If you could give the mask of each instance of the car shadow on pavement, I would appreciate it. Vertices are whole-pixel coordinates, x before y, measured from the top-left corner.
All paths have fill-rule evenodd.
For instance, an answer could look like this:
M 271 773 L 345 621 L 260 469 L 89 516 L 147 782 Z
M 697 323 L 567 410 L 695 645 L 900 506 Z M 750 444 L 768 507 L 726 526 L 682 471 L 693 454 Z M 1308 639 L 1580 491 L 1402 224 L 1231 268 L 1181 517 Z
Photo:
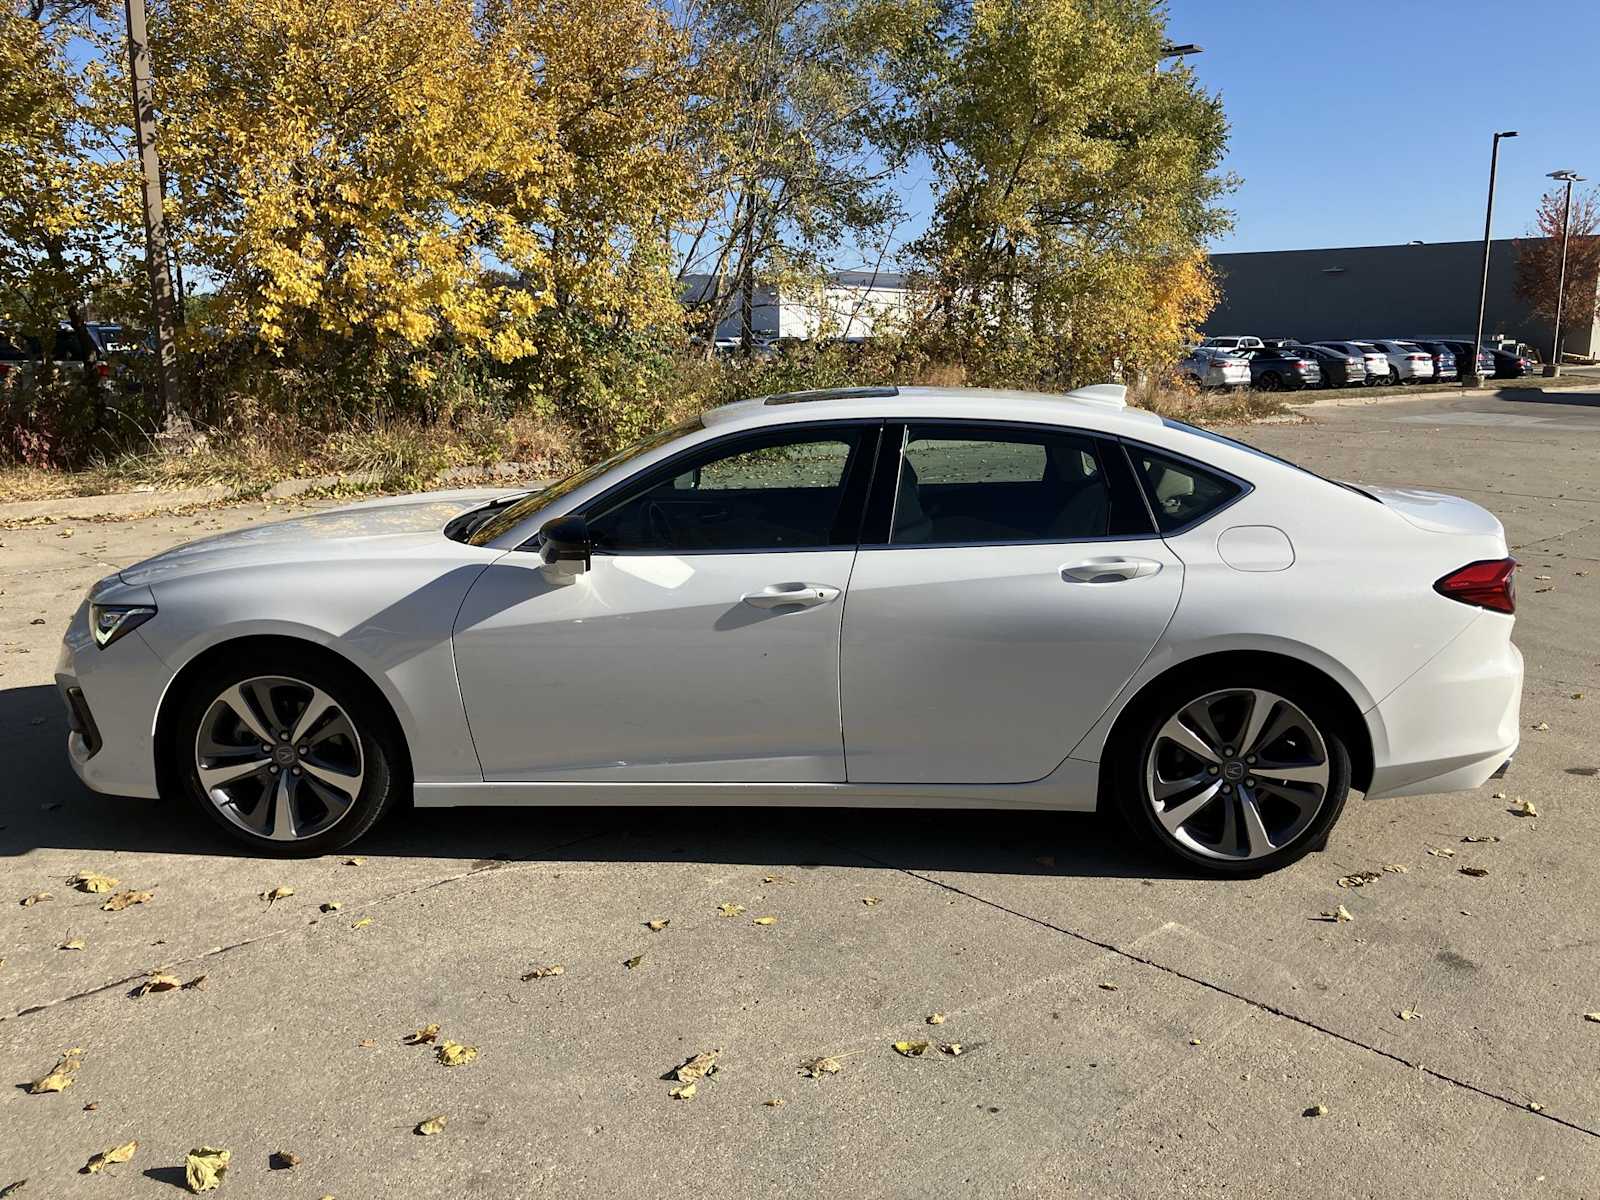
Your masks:
M 775 808 L 753 807 L 470 807 L 396 812 L 354 847 L 361 855 L 463 860 L 475 867 L 521 861 L 707 862 L 801 868 L 834 865 L 959 872 L 1153 878 L 1203 877 L 1171 866 L 1132 842 L 1115 820 L 1092 814 L 1018 810 Z M 0 752 L 8 761 L 12 782 L 0 795 L 0 860 L 43 848 L 234 856 L 240 849 L 177 801 L 103 796 L 84 787 L 67 764 L 65 714 L 53 686 L 0 689 Z
M 1501 400 L 1530 403 L 1591 407 L 1600 407 L 1600 389 L 1595 390 L 1571 388 L 1549 389 L 1538 387 L 1503 387 L 1497 390 L 1496 398 Z

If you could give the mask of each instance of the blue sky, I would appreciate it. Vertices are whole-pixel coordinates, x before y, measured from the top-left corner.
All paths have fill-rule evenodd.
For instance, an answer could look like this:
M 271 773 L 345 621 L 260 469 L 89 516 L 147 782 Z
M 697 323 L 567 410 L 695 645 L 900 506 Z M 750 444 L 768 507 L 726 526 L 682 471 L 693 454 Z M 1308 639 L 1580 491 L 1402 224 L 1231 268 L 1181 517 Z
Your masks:
M 1600 180 L 1600 148 L 1595 55 L 1600 48 L 1600 5 L 1542 0 L 1491 3 L 1487 0 L 1344 0 L 1336 5 L 1298 0 L 1169 0 L 1169 34 L 1174 41 L 1200 44 L 1205 52 L 1188 60 L 1205 88 L 1221 95 L 1232 128 L 1226 167 L 1244 181 L 1226 203 L 1236 214 L 1234 232 L 1213 247 L 1224 252 L 1479 239 L 1482 233 L 1491 137 L 1496 130 L 1518 129 L 1520 137 L 1502 142 L 1493 231 L 1496 238 L 1525 235 L 1551 170 L 1567 168 Z M 898 234 L 914 235 L 928 217 L 927 182 L 915 172 L 899 182 L 913 218 Z

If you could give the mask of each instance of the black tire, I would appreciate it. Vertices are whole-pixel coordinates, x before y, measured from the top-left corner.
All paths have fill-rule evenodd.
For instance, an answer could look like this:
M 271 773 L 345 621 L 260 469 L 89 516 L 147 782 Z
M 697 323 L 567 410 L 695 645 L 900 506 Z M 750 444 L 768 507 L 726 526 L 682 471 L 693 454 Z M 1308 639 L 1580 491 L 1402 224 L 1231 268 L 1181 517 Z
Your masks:
M 1282 389 L 1283 382 L 1280 376 L 1275 372 L 1265 372 L 1261 377 L 1259 384 L 1260 389 L 1266 391 L 1277 391 Z
M 403 741 L 392 713 L 373 684 L 351 668 L 312 651 L 275 650 L 270 653 L 248 651 L 190 681 L 168 726 L 170 733 L 164 751 L 167 777 L 202 816 L 253 852 L 269 856 L 308 857 L 339 851 L 364 835 L 410 791 L 410 777 Z M 202 724 L 228 690 L 248 681 L 268 678 L 303 684 L 324 693 L 348 719 L 355 736 L 342 738 L 345 746 L 359 745 L 361 783 L 352 803 L 326 827 L 296 840 L 279 840 L 253 832 L 225 814 L 200 782 L 197 740 Z M 270 803 L 272 797 L 262 794 L 261 803 Z
M 1223 876 L 1251 876 L 1279 869 L 1324 846 L 1346 803 L 1351 780 L 1350 757 L 1336 709 L 1326 699 L 1320 687 L 1294 675 L 1258 668 L 1245 668 L 1190 675 L 1166 682 L 1139 700 L 1110 751 L 1116 755 L 1114 803 L 1124 823 L 1139 840 L 1157 852 L 1188 866 Z M 1314 726 L 1326 753 L 1327 783 L 1315 812 L 1292 836 L 1269 853 L 1254 857 L 1225 858 L 1198 851 L 1173 836 L 1158 818 L 1146 769 L 1164 724 L 1196 702 L 1214 694 L 1256 689 L 1274 694 L 1300 710 Z M 1217 803 L 1238 804 L 1235 798 L 1219 796 Z

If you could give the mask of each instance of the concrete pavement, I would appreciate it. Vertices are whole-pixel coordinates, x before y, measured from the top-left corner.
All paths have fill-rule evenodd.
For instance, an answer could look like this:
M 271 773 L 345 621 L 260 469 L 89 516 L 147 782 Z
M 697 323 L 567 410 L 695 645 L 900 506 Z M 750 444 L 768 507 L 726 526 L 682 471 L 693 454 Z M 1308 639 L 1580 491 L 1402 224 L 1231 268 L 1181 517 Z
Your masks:
M 64 724 L 48 680 L 61 627 L 90 581 L 175 541 L 273 514 L 257 507 L 131 522 L 0 531 L 0 957 L 0 1066 L 16 1086 L 42 1075 L 69 1046 L 86 1051 L 74 1085 L 59 1096 L 0 1091 L 0 1186 L 28 1177 L 23 1196 L 171 1196 L 190 1146 L 229 1146 L 235 1156 L 221 1194 L 245 1197 L 806 1195 L 887 1196 L 1600 1196 L 1600 1022 L 1600 942 L 1593 882 L 1600 841 L 1600 467 L 1600 391 L 1527 400 L 1467 397 L 1315 411 L 1309 423 L 1227 430 L 1334 478 L 1437 486 L 1472 497 L 1503 516 L 1522 563 L 1518 636 L 1529 666 L 1524 743 L 1511 777 L 1476 794 L 1351 803 L 1325 851 L 1262 880 L 1221 882 L 1169 872 L 1094 818 L 1028 813 L 561 810 L 422 811 L 390 822 L 355 854 L 289 864 L 241 857 L 177 808 L 87 794 L 63 764 Z M 155 898 L 116 914 L 63 883 L 78 870 L 102 871 Z M 480 1056 L 454 1069 L 400 1038 L 433 1021 Z M 720 1070 L 678 1102 L 662 1074 L 706 1049 L 721 1049 Z M 109 1179 L 76 1173 L 93 1153 L 137 1137 L 140 1150 Z M 143 973 L 161 966 L 203 987 L 130 997 Z M 839 1073 L 803 1078 L 800 1063 L 834 1055 Z M 896 1054 L 895 1040 L 933 1041 L 923 1058 Z M 1381 874 L 1360 890 L 1334 882 L 1359 869 Z M 412 1132 L 435 1113 L 450 1118 L 437 1137 Z M 278 1148 L 301 1157 L 293 1170 L 268 1168 Z M 1536 801 L 1537 818 L 1507 812 L 1516 796 Z M 1315 919 L 1342 902 L 1353 923 Z M 268 904 L 259 894 L 283 884 L 295 894 Z M 562 975 L 520 978 L 555 963 Z

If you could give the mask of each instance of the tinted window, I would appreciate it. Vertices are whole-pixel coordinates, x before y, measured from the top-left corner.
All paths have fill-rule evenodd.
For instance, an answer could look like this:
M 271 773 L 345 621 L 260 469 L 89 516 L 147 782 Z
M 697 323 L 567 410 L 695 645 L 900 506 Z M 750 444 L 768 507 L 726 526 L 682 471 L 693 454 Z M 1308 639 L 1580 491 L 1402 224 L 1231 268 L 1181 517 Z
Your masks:
M 990 544 L 1017 541 L 1064 541 L 1149 532 L 1147 519 L 1126 501 L 1115 502 L 1127 492 L 1108 477 L 1106 445 L 1090 437 L 1056 432 L 951 426 L 913 426 L 908 430 L 896 488 L 891 544 Z
M 1173 533 L 1194 524 L 1238 496 L 1243 491 L 1239 484 L 1185 461 L 1171 458 L 1144 447 L 1129 445 L 1128 450 L 1146 492 L 1158 526 L 1162 533 Z
M 662 469 L 588 520 L 596 548 L 608 551 L 701 552 L 813 548 L 856 543 L 856 521 L 840 519 L 848 475 L 859 453 L 861 427 L 787 431 L 721 443 Z

